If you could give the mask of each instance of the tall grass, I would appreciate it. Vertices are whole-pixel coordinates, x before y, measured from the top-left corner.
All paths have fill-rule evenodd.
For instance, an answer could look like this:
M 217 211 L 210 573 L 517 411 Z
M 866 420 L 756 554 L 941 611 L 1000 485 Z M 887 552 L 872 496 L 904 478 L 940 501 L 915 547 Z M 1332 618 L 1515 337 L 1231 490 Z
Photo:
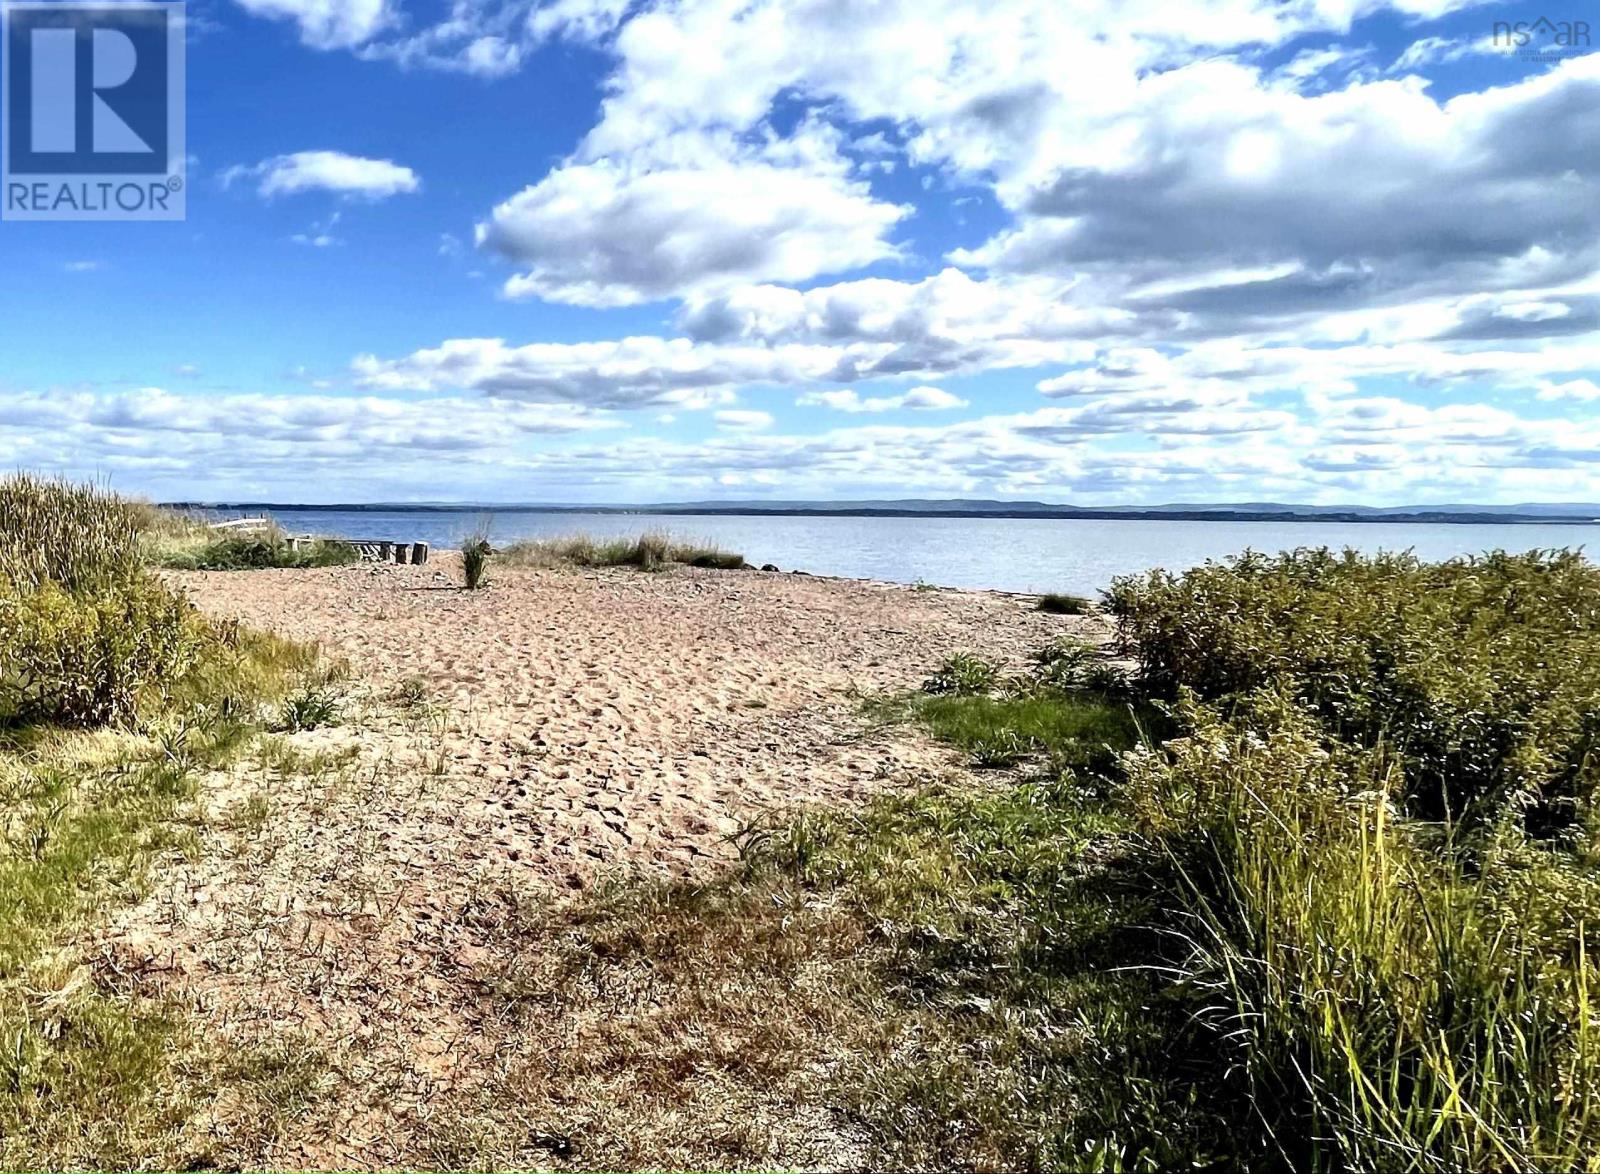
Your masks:
M 1186 709 L 1190 735 L 1135 759 L 1129 784 L 1143 834 L 1169 854 L 1183 881 L 1175 889 L 1187 955 L 1175 968 L 1264 1125 L 1256 1154 L 1316 1168 L 1569 1169 L 1591 1166 L 1600 1150 L 1600 1028 L 1592 1002 L 1597 976 L 1590 941 L 1600 916 L 1600 876 L 1577 861 L 1505 830 L 1469 864 L 1439 848 L 1436 829 L 1397 816 L 1398 765 L 1380 752 L 1326 745 L 1308 719 L 1288 703 L 1244 728 L 1206 710 Z
M 0 578 L 12 594 L 30 591 L 52 582 L 68 592 L 92 590 L 127 578 L 138 566 L 141 511 L 97 486 L 78 485 L 21 474 L 0 479 Z
M 480 523 L 473 532 L 463 539 L 460 547 L 463 563 L 464 584 L 468 590 L 476 590 L 483 586 L 488 564 L 492 551 L 487 523 Z
M 715 569 L 741 569 L 747 565 L 741 555 L 707 544 L 675 540 L 666 532 L 650 531 L 631 538 L 598 539 L 587 535 L 578 535 L 513 544 L 499 554 L 509 565 L 542 568 L 563 566 L 600 567 L 629 566 L 646 571 L 661 571 L 674 564 Z

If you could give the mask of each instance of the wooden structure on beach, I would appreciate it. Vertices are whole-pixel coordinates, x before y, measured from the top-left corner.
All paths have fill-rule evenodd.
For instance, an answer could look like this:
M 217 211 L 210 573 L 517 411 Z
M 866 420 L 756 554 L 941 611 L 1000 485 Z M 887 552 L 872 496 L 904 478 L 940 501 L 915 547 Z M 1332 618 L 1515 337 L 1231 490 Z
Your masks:
M 302 546 L 324 541 L 343 543 L 352 547 L 361 561 L 391 563 L 406 565 L 426 565 L 431 548 L 427 542 L 403 542 L 379 539 L 326 538 L 306 534 L 297 536 L 285 536 L 282 541 L 291 552 Z M 222 532 L 270 531 L 277 529 L 271 519 L 264 516 L 242 518 L 208 524 L 211 530 Z
M 295 550 L 298 544 L 325 541 L 340 542 L 353 548 L 361 561 L 419 565 L 426 565 L 431 548 L 427 542 L 404 542 L 376 539 L 319 539 L 311 535 L 285 538 L 289 550 Z

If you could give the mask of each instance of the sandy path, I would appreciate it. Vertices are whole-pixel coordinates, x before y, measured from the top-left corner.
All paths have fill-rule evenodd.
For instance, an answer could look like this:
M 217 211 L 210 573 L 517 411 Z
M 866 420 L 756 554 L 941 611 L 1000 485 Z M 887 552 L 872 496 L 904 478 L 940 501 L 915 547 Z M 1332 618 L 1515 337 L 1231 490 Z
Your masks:
M 300 752 L 345 750 L 349 761 L 320 770 L 241 771 L 209 788 L 213 826 L 203 856 L 169 870 L 157 892 L 115 926 L 107 944 L 120 969 L 160 976 L 224 1032 L 301 1029 L 333 1051 L 342 1091 L 287 1149 L 253 1156 L 269 1164 L 379 1165 L 411 1157 L 400 1122 L 421 1119 L 439 1095 L 476 1078 L 500 1044 L 471 975 L 488 948 L 496 904 L 549 898 L 628 869 L 687 875 L 735 854 L 730 837 L 766 813 L 808 804 L 855 804 L 875 790 L 949 766 L 949 755 L 907 730 L 867 730 L 859 715 L 858 692 L 914 687 L 944 655 L 967 648 L 1017 664 L 1052 635 L 1100 622 L 1037 614 L 1024 599 L 750 572 L 498 571 L 485 592 L 455 590 L 452 564 L 182 576 L 177 581 L 205 611 L 320 644 L 355 670 L 346 725 L 292 738 Z M 272 813 L 257 829 L 229 831 L 228 812 L 253 792 L 265 795 Z M 423 681 L 429 705 L 408 707 L 391 699 L 409 678 Z

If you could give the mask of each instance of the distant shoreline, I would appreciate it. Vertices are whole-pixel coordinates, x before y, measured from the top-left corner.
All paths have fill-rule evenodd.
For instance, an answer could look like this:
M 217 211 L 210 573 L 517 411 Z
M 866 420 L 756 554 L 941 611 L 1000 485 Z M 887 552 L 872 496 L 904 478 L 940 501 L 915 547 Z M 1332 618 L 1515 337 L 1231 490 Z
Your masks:
M 981 509 L 940 508 L 854 507 L 850 508 L 725 506 L 500 505 L 373 503 L 318 504 L 259 502 L 168 502 L 161 505 L 169 509 L 281 512 L 483 514 L 519 513 L 596 514 L 622 516 L 858 517 L 1152 521 L 1489 525 L 1558 525 L 1591 526 L 1600 523 L 1600 515 L 1497 513 L 1491 511 L 1335 512 L 1300 513 L 1283 510 L 1180 509 L 985 508 Z

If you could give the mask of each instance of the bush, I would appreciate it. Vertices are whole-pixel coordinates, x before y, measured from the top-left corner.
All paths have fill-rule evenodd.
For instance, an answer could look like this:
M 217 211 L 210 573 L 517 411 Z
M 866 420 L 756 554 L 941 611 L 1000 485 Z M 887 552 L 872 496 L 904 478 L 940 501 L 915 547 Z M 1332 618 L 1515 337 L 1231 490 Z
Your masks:
M 1109 598 L 1126 647 L 1137 656 L 1145 686 L 1169 699 L 1186 687 L 1205 700 L 1238 700 L 1261 688 L 1281 688 L 1319 717 L 1328 734 L 1363 746 L 1390 745 L 1401 758 L 1406 810 L 1430 818 L 1486 827 L 1513 811 L 1541 836 L 1568 826 L 1593 805 L 1600 783 L 1600 756 L 1593 752 L 1600 735 L 1600 571 L 1572 552 L 1491 555 L 1430 565 L 1408 555 L 1334 554 L 1324 548 L 1268 557 L 1252 553 L 1174 576 L 1160 571 L 1116 581 Z
M 292 569 L 346 565 L 357 561 L 355 549 L 348 543 L 331 539 L 317 539 L 291 548 L 280 532 L 269 530 L 256 533 L 237 533 L 210 537 L 198 544 L 192 542 L 166 546 L 152 552 L 152 561 L 167 569 L 205 571 L 236 571 L 273 568 Z
M 1075 615 L 1086 615 L 1092 610 L 1088 600 L 1083 597 L 1071 594 L 1057 593 L 1047 593 L 1040 596 L 1037 605 L 1037 610 L 1052 614 Z
M 74 595 L 51 581 L 26 594 L 0 598 L 0 719 L 13 722 L 49 721 L 83 726 L 132 720 L 147 693 L 160 694 L 187 671 L 214 637 L 211 629 L 192 607 L 149 578 L 135 578 L 95 593 Z

